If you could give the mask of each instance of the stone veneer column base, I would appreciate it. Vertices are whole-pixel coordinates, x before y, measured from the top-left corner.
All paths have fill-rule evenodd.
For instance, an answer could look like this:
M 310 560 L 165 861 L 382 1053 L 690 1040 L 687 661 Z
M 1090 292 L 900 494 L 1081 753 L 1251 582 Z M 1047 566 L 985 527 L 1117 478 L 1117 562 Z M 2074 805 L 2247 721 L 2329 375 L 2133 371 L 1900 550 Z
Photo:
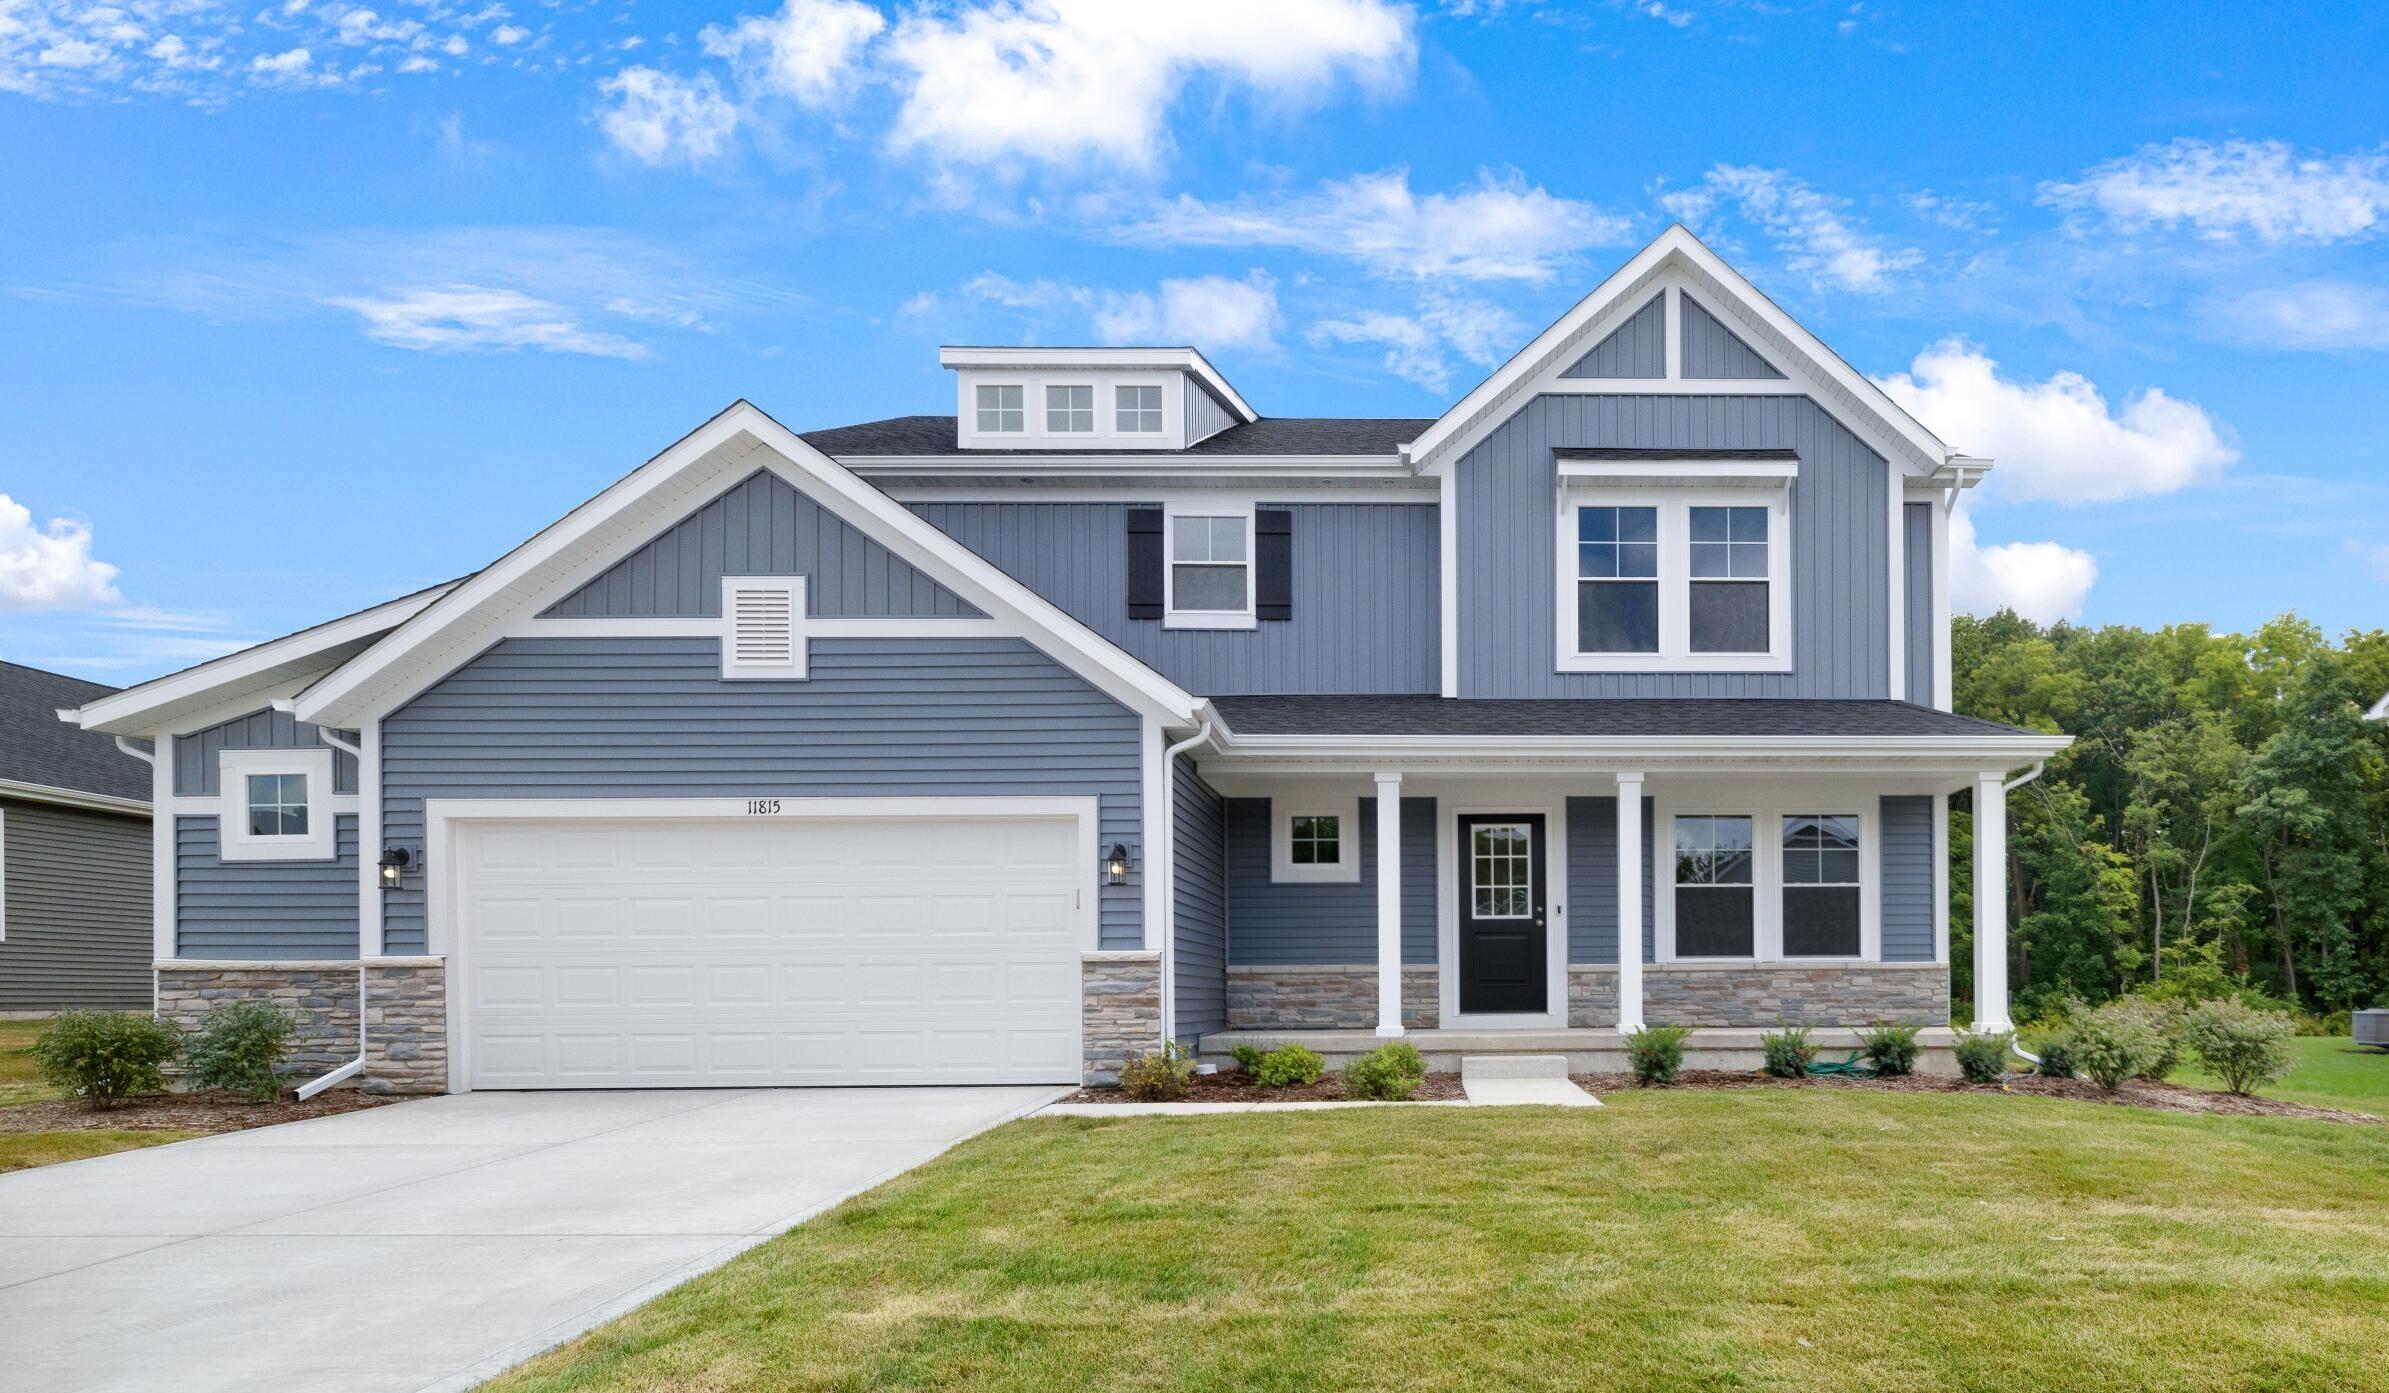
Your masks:
M 1160 955 L 1154 951 L 1091 952 L 1082 956 L 1082 1044 L 1084 1079 L 1087 1083 L 1115 1083 L 1125 1062 L 1159 1049 L 1162 1042 Z
M 293 1052 L 282 1071 L 302 1083 L 357 1058 L 359 964 L 354 960 L 257 961 L 175 959 L 157 961 L 157 1017 L 194 1036 L 211 1010 L 236 1000 L 265 999 L 296 1019 L 298 1026 Z
M 1644 965 L 1644 1019 L 1652 1024 L 1716 1027 L 1771 1028 L 1780 1025 L 1851 1026 L 1898 1023 L 1938 1026 L 1949 1023 L 1949 968 L 1934 963 L 1871 963 L 1823 965 L 1674 963 Z M 1613 966 L 1571 965 L 1569 974 L 1570 1026 L 1614 1027 L 1617 1017 L 1616 970 Z
M 434 1094 L 448 1091 L 448 1052 L 444 960 L 436 957 L 371 959 L 366 965 L 365 1060 L 361 1090 L 373 1094 Z
M 1374 1029 L 1378 1019 L 1377 972 L 1375 965 L 1295 965 L 1291 966 L 1231 966 L 1225 971 L 1228 1029 Z M 1435 964 L 1406 964 L 1402 971 L 1402 1020 L 1407 1029 L 1434 1029 L 1439 1023 L 1438 970 Z

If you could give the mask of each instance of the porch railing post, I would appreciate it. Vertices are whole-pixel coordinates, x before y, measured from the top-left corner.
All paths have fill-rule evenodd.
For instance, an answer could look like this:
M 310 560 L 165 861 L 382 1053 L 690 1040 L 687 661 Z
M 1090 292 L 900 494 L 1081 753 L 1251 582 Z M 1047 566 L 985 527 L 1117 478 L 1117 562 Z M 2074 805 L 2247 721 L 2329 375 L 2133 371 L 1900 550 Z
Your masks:
M 1999 1032 L 2011 1029 L 2008 998 L 2006 796 L 2003 770 L 1978 775 L 1974 803 L 1974 1031 Z
M 1378 987 L 1377 1036 L 1396 1037 L 1404 1033 L 1402 1014 L 1402 961 L 1401 773 L 1382 770 L 1376 774 L 1376 836 Z
M 1642 939 L 1644 876 L 1642 801 L 1643 775 L 1637 771 L 1617 774 L 1617 878 L 1618 892 L 1617 1027 L 1622 1034 L 1643 1027 Z

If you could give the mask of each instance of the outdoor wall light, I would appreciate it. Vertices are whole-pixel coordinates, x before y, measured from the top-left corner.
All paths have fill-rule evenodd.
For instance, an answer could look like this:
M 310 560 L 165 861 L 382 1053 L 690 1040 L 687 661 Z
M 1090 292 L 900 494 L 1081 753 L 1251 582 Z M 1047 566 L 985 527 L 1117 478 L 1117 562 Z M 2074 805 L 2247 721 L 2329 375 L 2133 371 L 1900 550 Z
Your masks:
M 404 871 L 414 862 L 409 850 L 403 847 L 388 847 L 378 860 L 380 886 L 385 890 L 399 889 Z
M 1124 843 L 1115 843 L 1106 857 L 1105 866 L 1108 883 L 1114 886 L 1126 885 L 1129 869 L 1129 853 Z

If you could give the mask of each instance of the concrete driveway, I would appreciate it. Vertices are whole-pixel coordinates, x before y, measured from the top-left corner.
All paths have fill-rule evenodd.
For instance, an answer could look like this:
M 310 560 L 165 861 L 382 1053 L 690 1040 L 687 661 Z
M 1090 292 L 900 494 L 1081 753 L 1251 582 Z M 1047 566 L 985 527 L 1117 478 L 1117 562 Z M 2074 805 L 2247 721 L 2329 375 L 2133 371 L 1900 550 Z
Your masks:
M 1068 1092 L 1057 1088 L 955 1088 L 471 1094 L 430 1099 L 0 1176 L 0 1386 L 53 1393 L 93 1390 L 397 1393 L 466 1388 L 982 1131 Z

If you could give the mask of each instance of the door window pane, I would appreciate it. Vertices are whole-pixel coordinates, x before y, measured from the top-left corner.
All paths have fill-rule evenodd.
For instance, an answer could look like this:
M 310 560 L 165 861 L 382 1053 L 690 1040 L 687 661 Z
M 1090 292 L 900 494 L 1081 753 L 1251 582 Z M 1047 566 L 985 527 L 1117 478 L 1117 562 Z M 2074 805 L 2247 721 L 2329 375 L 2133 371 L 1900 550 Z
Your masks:
M 1471 861 L 1472 915 L 1477 918 L 1525 918 L 1531 914 L 1531 829 L 1519 824 L 1478 825 L 1471 830 Z

